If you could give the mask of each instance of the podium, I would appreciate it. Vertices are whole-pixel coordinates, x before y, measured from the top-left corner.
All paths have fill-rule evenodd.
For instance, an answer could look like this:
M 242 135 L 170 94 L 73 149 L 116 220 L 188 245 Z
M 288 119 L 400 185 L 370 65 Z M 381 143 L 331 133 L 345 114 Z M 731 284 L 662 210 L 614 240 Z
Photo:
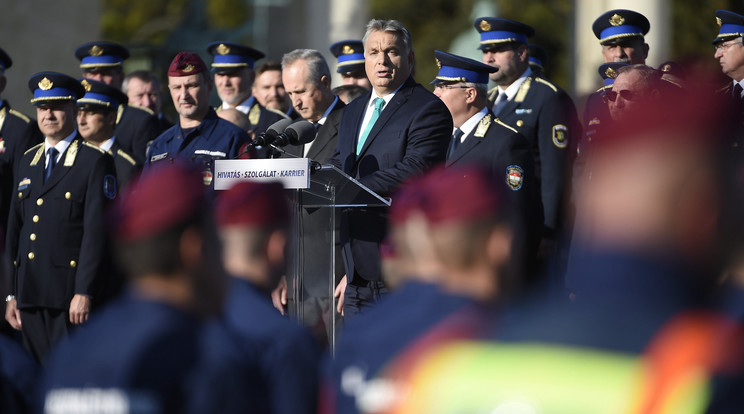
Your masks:
M 287 272 L 288 294 L 288 306 L 290 314 L 309 327 L 316 336 L 325 335 L 331 352 L 335 349 L 338 317 L 333 295 L 337 281 L 344 273 L 343 266 L 340 262 L 340 247 L 338 229 L 340 208 L 389 207 L 390 200 L 383 198 L 334 166 L 313 163 L 307 158 L 297 159 L 220 160 L 215 162 L 215 190 L 227 189 L 237 181 L 247 180 L 268 181 L 280 181 L 285 187 L 292 202 L 292 233 L 288 248 Z M 287 170 L 293 172 L 288 178 Z

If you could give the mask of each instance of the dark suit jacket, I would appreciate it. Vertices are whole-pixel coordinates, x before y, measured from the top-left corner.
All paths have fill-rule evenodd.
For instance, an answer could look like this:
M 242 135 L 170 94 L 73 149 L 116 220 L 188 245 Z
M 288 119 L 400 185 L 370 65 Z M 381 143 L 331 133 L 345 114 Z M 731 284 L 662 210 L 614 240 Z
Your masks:
M 540 189 L 535 172 L 535 165 L 529 141 L 514 129 L 496 120 L 490 111 L 446 160 L 446 167 L 456 167 L 468 165 L 476 165 L 488 170 L 498 183 L 502 184 L 502 189 L 509 203 L 510 221 L 514 227 L 515 236 L 512 247 L 512 273 L 521 280 L 527 275 L 537 270 L 532 268 L 543 229 L 542 206 L 540 200 Z
M 14 171 L 17 164 L 25 151 L 42 141 L 43 137 L 36 121 L 11 108 L 7 101 L 0 101 L 0 222 L 3 236 L 8 217 L 9 207 L 15 193 Z
M 126 152 L 132 156 L 140 164 L 144 164 L 146 157 L 148 143 L 152 141 L 162 133 L 160 122 L 156 116 L 146 109 L 135 106 L 128 106 L 124 109 L 116 127 L 115 134 L 122 148 Z
M 501 121 L 514 128 L 528 139 L 531 145 L 536 165 L 537 176 L 541 185 L 541 196 L 544 213 L 544 224 L 548 233 L 557 232 L 563 219 L 562 209 L 571 155 L 581 134 L 581 129 L 574 103 L 565 92 L 545 79 L 533 74 L 522 85 L 513 100 L 508 101 L 498 116 Z M 495 99 L 493 93 L 490 98 Z
M 301 238 L 304 260 L 304 285 L 306 291 L 315 297 L 329 297 L 329 281 L 327 277 L 330 239 L 328 228 L 330 218 L 329 214 L 333 212 L 337 214 L 336 239 L 337 244 L 334 287 L 338 282 L 344 273 L 338 230 L 340 219 L 340 212 L 336 209 L 322 208 L 324 209 L 305 209 L 303 213 L 303 233 Z M 318 130 L 316 137 L 311 144 L 307 157 L 322 164 L 327 163 L 337 147 L 338 133 L 338 126 L 346 105 L 339 99 L 324 123 Z M 304 157 L 302 147 L 289 145 L 284 150 L 292 155 L 282 154 L 282 158 L 295 157 Z
M 87 143 L 77 135 L 60 159 L 48 180 L 44 182 L 45 155 L 43 143 L 32 148 L 24 154 L 17 169 L 16 192 L 11 208 L 7 238 L 9 258 L 14 265 L 13 292 L 17 297 L 19 308 L 38 307 L 67 310 L 74 294 L 85 294 L 93 297 L 95 303 L 99 298 L 103 272 L 102 268 L 107 263 L 104 233 L 104 209 L 116 192 L 114 160 L 99 148 Z
M 444 162 L 453 127 L 451 115 L 442 101 L 410 77 L 385 107 L 369 134 L 359 156 L 355 155 L 360 126 L 371 95 L 371 91 L 347 105 L 339 125 L 339 137 L 338 146 L 331 162 L 381 196 L 390 197 L 403 181 L 412 176 L 423 173 L 436 164 Z M 379 247 L 387 232 L 387 213 L 384 208 L 352 209 L 345 212 L 341 222 L 341 235 L 343 246 L 343 254 L 349 283 L 358 276 L 366 280 L 376 281 L 381 279 Z

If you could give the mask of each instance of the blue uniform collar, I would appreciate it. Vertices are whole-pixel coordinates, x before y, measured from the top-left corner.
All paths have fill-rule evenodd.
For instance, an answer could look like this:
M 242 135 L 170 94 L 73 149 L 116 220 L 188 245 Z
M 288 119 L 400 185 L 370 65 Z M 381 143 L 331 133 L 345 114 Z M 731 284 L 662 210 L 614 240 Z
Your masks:
M 220 119 L 221 119 L 211 107 L 210 108 L 206 115 L 199 125 L 192 129 L 189 136 L 200 136 L 206 139 L 210 138 L 211 134 L 216 127 Z M 180 136 L 184 138 L 184 146 L 187 140 L 179 121 L 176 125 Z M 170 135 L 168 138 L 169 142 L 174 139 L 177 135 Z

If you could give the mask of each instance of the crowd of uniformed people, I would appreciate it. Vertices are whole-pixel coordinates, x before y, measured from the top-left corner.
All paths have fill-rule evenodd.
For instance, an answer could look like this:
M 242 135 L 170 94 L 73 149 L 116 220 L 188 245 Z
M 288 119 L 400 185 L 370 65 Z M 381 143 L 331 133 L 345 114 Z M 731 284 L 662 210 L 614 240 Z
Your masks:
M 76 48 L 81 75 L 47 71 L 31 75 L 28 82 L 35 120 L 0 100 L 0 218 L 3 223 L 5 322 L 0 340 L 0 412 L 6 413 L 547 413 L 744 413 L 744 236 L 744 165 L 741 152 L 744 135 L 744 16 L 724 9 L 710 14 L 715 58 L 730 82 L 714 86 L 714 75 L 669 60 L 657 68 L 647 67 L 649 20 L 638 12 L 616 8 L 600 15 L 592 25 L 604 62 L 597 70 L 605 85 L 579 104 L 543 75 L 548 53 L 529 41 L 536 28 L 505 18 L 475 18 L 482 62 L 442 51 L 414 59 L 411 34 L 398 20 L 369 20 L 361 40 L 341 41 L 329 46 L 344 84 L 332 88 L 330 66 L 318 50 L 296 48 L 276 63 L 251 46 L 219 40 L 204 47 L 212 62 L 185 50 L 174 57 L 163 81 L 149 71 L 124 72 L 127 47 L 99 40 Z M 215 160 L 301 157 L 334 167 L 389 202 L 391 207 L 291 208 L 289 192 L 276 182 L 242 181 L 226 190 L 215 190 Z M 316 134 L 310 143 L 270 144 L 293 122 L 310 122 Z M 414 80 L 414 65 L 438 66 L 432 91 Z M 14 60 L 0 49 L 0 93 Z M 169 95 L 179 119 L 169 120 L 160 110 Z M 300 253 L 304 264 L 297 276 L 288 269 Z M 216 109 L 208 104 L 213 88 L 223 103 Z

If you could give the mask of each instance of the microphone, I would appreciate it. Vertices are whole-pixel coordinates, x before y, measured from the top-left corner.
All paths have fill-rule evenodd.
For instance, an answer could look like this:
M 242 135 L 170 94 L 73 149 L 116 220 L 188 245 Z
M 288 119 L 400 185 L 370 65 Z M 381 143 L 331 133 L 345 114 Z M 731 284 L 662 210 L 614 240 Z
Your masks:
M 262 147 L 272 143 L 282 132 L 286 128 L 292 123 L 292 119 L 282 119 L 269 126 L 266 131 L 261 133 L 253 140 L 247 144 L 243 150 L 236 156 L 233 158 L 237 158 L 257 147 Z
M 283 133 L 279 134 L 273 141 L 273 146 L 282 147 L 288 145 L 303 145 L 311 142 L 315 139 L 316 133 L 315 125 L 305 120 L 301 120 L 287 126 Z

